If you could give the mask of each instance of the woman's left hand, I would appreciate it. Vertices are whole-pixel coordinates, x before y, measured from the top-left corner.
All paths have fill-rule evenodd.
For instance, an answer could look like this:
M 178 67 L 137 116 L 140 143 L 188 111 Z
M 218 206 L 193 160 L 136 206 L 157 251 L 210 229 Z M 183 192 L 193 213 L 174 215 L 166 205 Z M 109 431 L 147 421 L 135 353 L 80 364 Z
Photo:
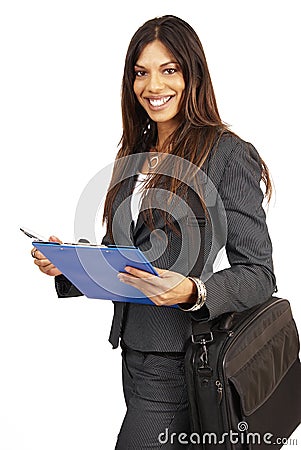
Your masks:
M 176 272 L 155 268 L 159 275 L 159 277 L 148 272 L 127 266 L 125 268 L 126 273 L 120 272 L 118 275 L 119 280 L 138 289 L 149 298 L 158 306 L 169 306 L 181 303 L 195 303 L 197 296 L 195 282 Z

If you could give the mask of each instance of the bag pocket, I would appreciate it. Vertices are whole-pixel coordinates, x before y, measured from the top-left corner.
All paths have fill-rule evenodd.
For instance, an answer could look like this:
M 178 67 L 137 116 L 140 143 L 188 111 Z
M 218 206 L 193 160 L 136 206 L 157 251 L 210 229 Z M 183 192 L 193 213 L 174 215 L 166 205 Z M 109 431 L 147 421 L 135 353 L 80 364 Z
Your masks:
M 263 449 L 272 443 L 274 449 L 282 447 L 281 439 L 288 438 L 300 422 L 301 414 L 301 368 L 298 356 L 299 346 L 298 336 L 294 320 L 291 317 L 277 333 L 255 352 L 251 341 L 244 351 L 252 356 L 228 378 L 229 388 L 232 392 L 230 405 L 232 425 L 236 430 L 240 428 L 239 421 L 243 420 L 246 432 L 254 434 L 248 448 L 257 449 Z M 239 362 L 246 360 L 246 354 L 242 351 L 228 365 L 233 370 L 233 361 L 239 366 Z M 276 326 L 274 321 L 271 326 Z M 289 313 L 285 312 L 288 318 Z

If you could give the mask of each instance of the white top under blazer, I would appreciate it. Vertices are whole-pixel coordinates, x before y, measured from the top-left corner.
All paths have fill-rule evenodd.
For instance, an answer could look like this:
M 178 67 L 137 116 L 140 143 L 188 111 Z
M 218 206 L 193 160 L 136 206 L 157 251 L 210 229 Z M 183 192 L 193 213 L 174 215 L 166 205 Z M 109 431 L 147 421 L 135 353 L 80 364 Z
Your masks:
M 132 220 L 134 221 L 134 225 L 136 225 L 140 210 L 141 206 L 141 202 L 145 183 L 148 177 L 148 174 L 139 173 L 132 193 L 131 200 L 131 210 Z

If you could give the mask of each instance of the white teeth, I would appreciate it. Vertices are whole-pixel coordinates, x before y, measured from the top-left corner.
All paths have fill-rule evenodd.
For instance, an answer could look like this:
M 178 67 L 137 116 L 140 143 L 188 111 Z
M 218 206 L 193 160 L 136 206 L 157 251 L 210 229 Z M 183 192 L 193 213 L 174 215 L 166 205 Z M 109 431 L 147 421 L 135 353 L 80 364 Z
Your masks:
M 159 99 L 149 99 L 150 104 L 155 107 L 157 107 L 161 106 L 166 103 L 170 100 L 171 96 L 167 96 L 169 97 L 163 97 Z

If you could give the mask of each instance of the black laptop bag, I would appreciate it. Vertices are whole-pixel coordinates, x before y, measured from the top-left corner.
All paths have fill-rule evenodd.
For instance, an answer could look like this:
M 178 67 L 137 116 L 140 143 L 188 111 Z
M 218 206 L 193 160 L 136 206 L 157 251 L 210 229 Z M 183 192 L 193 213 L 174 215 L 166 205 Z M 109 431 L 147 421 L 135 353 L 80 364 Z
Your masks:
M 276 450 L 289 443 L 289 437 L 299 424 L 301 417 L 301 367 L 299 359 L 299 337 L 288 300 L 272 297 L 266 302 L 242 313 L 225 314 L 215 322 L 206 323 L 193 321 L 193 335 L 185 356 L 185 367 L 189 398 L 192 433 L 189 437 L 190 447 L 204 450 L 223 449 L 234 450 L 265 449 Z

